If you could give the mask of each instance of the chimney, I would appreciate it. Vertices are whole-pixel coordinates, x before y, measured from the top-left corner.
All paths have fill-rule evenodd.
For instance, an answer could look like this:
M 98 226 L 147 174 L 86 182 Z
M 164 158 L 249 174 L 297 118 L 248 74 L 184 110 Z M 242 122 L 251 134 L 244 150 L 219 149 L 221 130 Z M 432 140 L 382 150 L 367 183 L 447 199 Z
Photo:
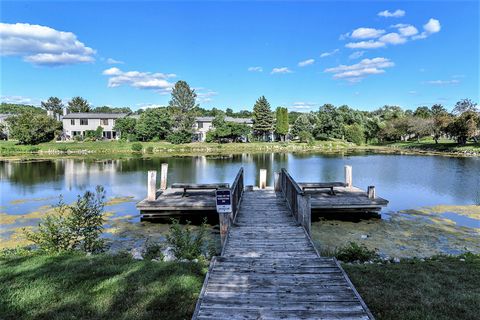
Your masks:
M 68 110 L 65 106 L 63 109 L 63 116 L 66 116 L 68 114 Z

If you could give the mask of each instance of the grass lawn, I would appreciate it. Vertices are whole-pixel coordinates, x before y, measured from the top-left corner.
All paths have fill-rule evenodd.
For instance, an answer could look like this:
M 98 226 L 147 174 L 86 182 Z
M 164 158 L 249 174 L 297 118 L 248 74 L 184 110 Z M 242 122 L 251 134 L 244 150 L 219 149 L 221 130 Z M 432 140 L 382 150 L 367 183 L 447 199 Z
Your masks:
M 464 320 L 471 319 L 480 319 L 480 256 L 467 256 L 466 261 L 462 261 L 458 258 L 440 258 L 423 262 L 408 261 L 397 264 L 389 264 L 343 265 L 350 278 L 368 306 L 377 319 L 460 319 Z
M 36 256 L 0 258 L 0 319 L 119 319 L 189 319 L 193 312 L 203 281 L 206 268 L 198 264 L 189 263 L 137 261 L 125 256 L 99 255 L 90 256 L 70 254 L 68 255 L 52 256 L 40 255 Z
M 143 153 L 185 154 L 193 153 L 197 154 L 202 153 L 218 154 L 228 152 L 277 152 L 300 151 L 338 151 L 356 148 L 354 144 L 345 141 L 337 140 L 330 141 L 317 141 L 309 144 L 305 143 L 293 142 L 285 143 L 279 142 L 269 143 L 263 142 L 241 143 L 209 143 L 201 142 L 176 145 L 164 141 L 154 142 L 140 142 L 143 148 Z M 135 142 L 115 141 L 66 142 L 54 142 L 42 143 L 34 146 L 28 145 L 18 145 L 16 141 L 0 141 L 0 156 L 28 155 L 46 155 L 50 154 L 54 155 L 63 154 L 104 154 L 108 155 L 115 154 L 128 154 L 137 153 L 132 150 L 132 146 Z
M 466 152 L 473 152 L 480 153 L 480 143 L 476 143 L 470 141 L 465 145 L 458 145 L 454 140 L 441 139 L 437 145 L 434 140 L 430 138 L 426 138 L 419 141 L 414 140 L 403 142 L 396 142 L 387 145 L 390 147 L 406 149 L 419 149 L 428 151 L 447 152 L 453 152 L 457 153 Z

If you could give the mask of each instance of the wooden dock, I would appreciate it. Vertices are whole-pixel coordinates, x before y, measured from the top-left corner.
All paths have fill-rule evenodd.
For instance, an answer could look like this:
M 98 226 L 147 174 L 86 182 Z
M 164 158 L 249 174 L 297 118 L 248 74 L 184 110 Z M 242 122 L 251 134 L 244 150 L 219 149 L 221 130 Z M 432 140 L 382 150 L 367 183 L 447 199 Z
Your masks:
M 305 195 L 297 184 L 286 171 L 282 170 L 276 190 L 262 190 L 246 191 L 241 194 L 238 209 L 234 211 L 233 222 L 227 234 L 221 256 L 213 258 L 200 295 L 198 300 L 193 319 L 373 319 L 372 315 L 341 267 L 334 258 L 321 257 L 315 248 L 310 237 L 310 195 Z

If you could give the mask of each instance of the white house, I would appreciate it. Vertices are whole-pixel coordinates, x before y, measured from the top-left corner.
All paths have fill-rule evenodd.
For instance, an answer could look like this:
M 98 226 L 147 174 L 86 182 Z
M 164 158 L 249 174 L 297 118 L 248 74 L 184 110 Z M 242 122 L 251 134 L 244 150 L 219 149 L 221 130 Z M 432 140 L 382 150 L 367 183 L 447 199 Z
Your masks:
M 209 130 L 214 129 L 213 124 L 214 117 L 196 117 L 194 127 L 195 140 L 204 142 L 206 138 L 206 134 Z M 241 118 L 225 117 L 225 122 L 234 122 L 244 124 L 250 126 L 254 125 L 252 119 L 246 118 Z
M 123 118 L 128 115 L 124 113 L 70 113 L 63 116 L 62 123 L 63 121 L 63 129 L 64 135 L 67 140 L 79 135 L 84 136 L 86 130 L 96 130 L 99 126 L 103 128 L 103 137 L 106 139 L 115 139 L 119 138 L 119 133 L 114 130 L 115 122 L 116 119 Z
M 9 114 L 0 114 L 0 139 L 8 139 L 9 133 L 8 126 L 6 120 L 6 119 L 12 115 Z

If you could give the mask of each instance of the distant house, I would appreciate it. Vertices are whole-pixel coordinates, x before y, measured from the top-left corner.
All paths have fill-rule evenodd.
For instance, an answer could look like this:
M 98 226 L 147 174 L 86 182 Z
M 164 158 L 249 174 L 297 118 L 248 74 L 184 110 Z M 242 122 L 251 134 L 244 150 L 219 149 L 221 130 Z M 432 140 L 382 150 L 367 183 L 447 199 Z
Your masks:
M 209 130 L 214 129 L 213 123 L 214 117 L 196 117 L 194 127 L 194 139 L 197 141 L 205 141 L 206 137 L 206 134 Z M 241 118 L 225 117 L 225 122 L 233 122 L 238 123 L 245 124 L 249 126 L 253 126 L 253 120 L 248 118 Z
M 63 126 L 64 138 L 67 140 L 72 139 L 76 136 L 85 136 L 85 131 L 90 130 L 96 130 L 99 126 L 103 128 L 103 139 L 118 139 L 120 134 L 114 130 L 115 122 L 116 120 L 128 116 L 124 113 L 70 113 L 63 116 L 62 123 L 63 121 Z

